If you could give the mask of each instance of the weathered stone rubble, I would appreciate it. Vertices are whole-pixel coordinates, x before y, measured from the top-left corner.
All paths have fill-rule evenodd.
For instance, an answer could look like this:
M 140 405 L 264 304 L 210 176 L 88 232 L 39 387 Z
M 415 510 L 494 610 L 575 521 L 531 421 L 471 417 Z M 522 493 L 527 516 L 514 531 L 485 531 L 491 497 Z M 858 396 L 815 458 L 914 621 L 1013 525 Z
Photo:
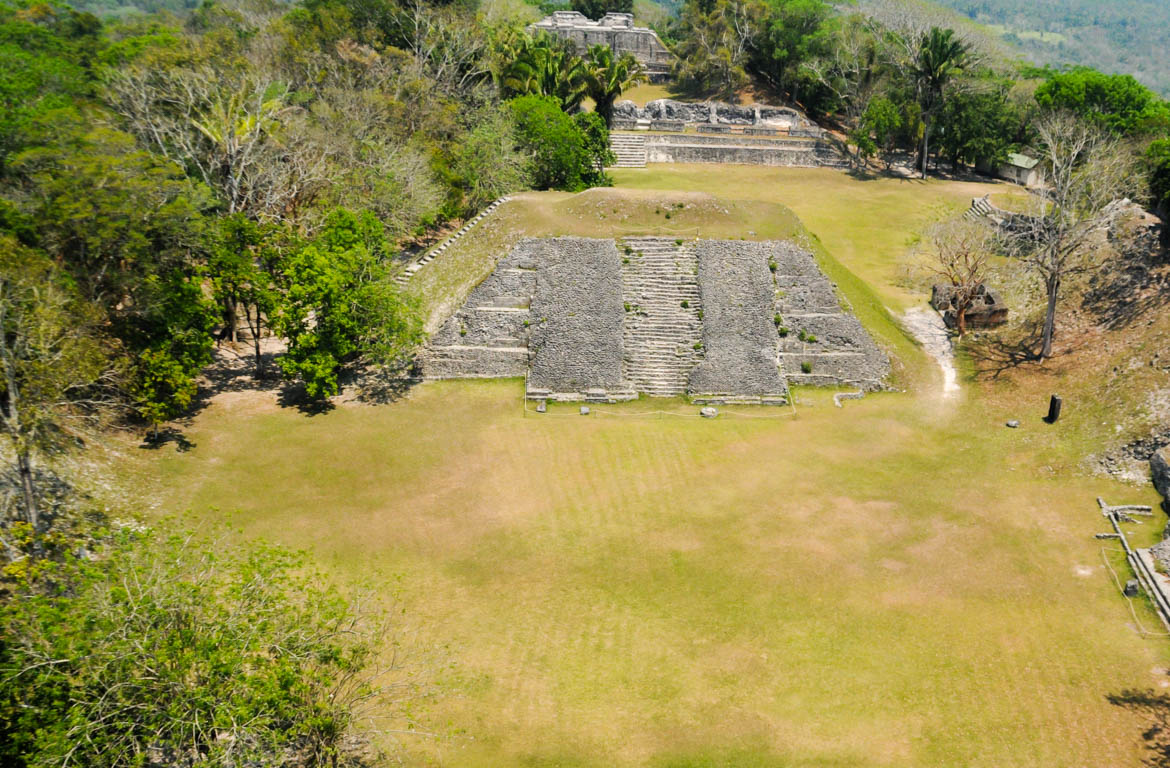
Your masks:
M 983 328 L 1001 325 L 1007 321 L 1008 310 L 999 293 L 984 285 L 979 285 L 970 307 L 966 310 L 964 319 L 968 328 Z M 950 328 L 957 327 L 957 311 L 955 301 L 956 288 L 948 284 L 936 284 L 932 287 L 931 306 L 942 314 L 945 324 Z
M 767 258 L 773 244 L 742 241 L 703 241 L 698 244 L 699 285 L 703 300 L 703 360 L 690 372 L 689 391 L 702 401 L 748 396 L 785 401 L 788 394 L 777 365 L 778 336 L 772 318 L 773 291 Z
M 623 384 L 622 343 L 623 306 L 620 256 L 613 240 L 562 237 L 540 241 L 537 247 L 540 259 L 535 295 L 531 305 L 531 356 L 529 388 L 555 393 L 584 393 L 592 389 L 621 389 Z

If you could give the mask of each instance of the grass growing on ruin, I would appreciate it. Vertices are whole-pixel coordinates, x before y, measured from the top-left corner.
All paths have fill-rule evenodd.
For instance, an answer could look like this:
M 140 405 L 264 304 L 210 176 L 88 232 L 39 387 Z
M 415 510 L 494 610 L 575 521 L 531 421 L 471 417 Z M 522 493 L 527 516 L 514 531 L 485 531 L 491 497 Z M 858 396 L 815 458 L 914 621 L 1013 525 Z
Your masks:
M 837 260 L 876 292 L 885 305 L 898 312 L 923 301 L 920 292 L 906 284 L 905 268 L 910 244 L 929 221 L 966 210 L 973 198 L 1010 188 L 1003 184 L 880 177 L 862 178 L 834 169 L 771 168 L 758 166 L 653 164 L 644 169 L 612 169 L 617 185 L 621 188 L 671 190 L 700 190 L 727 200 L 747 199 L 780 203 L 791 209 Z
M 929 365 L 891 319 L 882 296 L 836 258 L 814 232 L 810 233 L 790 208 L 775 201 L 721 199 L 703 192 L 673 189 L 612 189 L 591 189 L 577 194 L 557 192 L 527 193 L 516 196 L 447 251 L 416 274 L 407 289 L 420 300 L 431 331 L 490 273 L 501 256 L 521 237 L 568 235 L 605 238 L 641 234 L 657 234 L 674 238 L 785 239 L 796 239 L 812 249 L 823 269 L 871 333 L 895 356 L 896 381 L 930 376 Z M 911 237 L 909 228 L 898 231 L 903 239 Z
M 410 644 L 441 649 L 450 666 L 427 672 L 438 685 L 437 698 L 420 712 L 420 728 L 435 736 L 404 737 L 410 764 L 474 766 L 1067 766 L 1136 764 L 1144 722 L 1105 699 L 1111 693 L 1166 684 L 1167 643 L 1140 638 L 1102 560 L 1095 496 L 1150 504 L 1152 493 L 1052 472 L 1038 456 L 1062 450 L 1053 430 L 1031 423 L 1006 431 L 974 402 L 949 404 L 923 396 L 882 394 L 835 409 L 824 392 L 799 390 L 797 410 L 741 408 L 708 422 L 677 400 L 597 407 L 589 418 L 564 405 L 543 416 L 523 410 L 520 381 L 427 383 L 405 400 L 382 408 L 350 405 L 313 417 L 279 406 L 265 393 L 224 394 L 192 422 L 189 452 L 143 455 L 143 472 L 161 483 L 163 513 L 186 513 L 191 523 L 227 519 L 245 532 L 305 548 L 339 578 L 371 578 L 399 593 Z M 1157 629 L 1156 619 L 1138 604 L 1140 621 Z

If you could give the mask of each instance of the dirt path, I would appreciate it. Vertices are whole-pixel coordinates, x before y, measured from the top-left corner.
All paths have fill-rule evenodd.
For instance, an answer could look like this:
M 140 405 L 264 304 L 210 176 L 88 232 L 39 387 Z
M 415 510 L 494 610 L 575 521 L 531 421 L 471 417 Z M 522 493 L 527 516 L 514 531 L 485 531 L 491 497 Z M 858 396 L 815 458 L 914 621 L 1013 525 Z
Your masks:
M 944 398 L 953 397 L 959 390 L 952 343 L 945 325 L 940 315 L 931 309 L 925 308 L 911 308 L 900 319 L 904 326 L 924 348 L 929 355 L 936 360 L 943 373 L 942 394 Z

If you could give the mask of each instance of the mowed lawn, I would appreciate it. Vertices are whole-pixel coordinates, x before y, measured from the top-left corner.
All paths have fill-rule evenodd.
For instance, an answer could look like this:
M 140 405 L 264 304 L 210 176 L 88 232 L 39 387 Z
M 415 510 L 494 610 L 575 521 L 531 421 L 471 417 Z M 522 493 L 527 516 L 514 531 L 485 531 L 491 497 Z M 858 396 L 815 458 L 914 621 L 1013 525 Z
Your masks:
M 159 485 L 162 510 L 198 527 L 224 520 L 256 536 L 307 549 L 339 581 L 371 581 L 398 600 L 404 644 L 421 655 L 437 693 L 418 710 L 420 735 L 399 737 L 407 764 L 429 766 L 637 766 L 660 768 L 811 766 L 1120 766 L 1140 763 L 1146 720 L 1107 698 L 1128 689 L 1170 690 L 1170 641 L 1138 632 L 1162 629 L 1145 604 L 1122 599 L 1104 559 L 1126 579 L 1116 542 L 1092 538 L 1106 527 L 1094 499 L 1155 504 L 1153 492 L 1081 475 L 1074 419 L 1053 426 L 968 382 L 963 397 L 941 400 L 930 366 L 885 314 L 924 300 L 899 284 L 899 260 L 922 224 L 1002 186 L 879 179 L 863 182 L 836 171 L 703 166 L 653 167 L 616 173 L 619 185 L 643 190 L 523 196 L 421 273 L 414 283 L 454 294 L 490 266 L 491 255 L 523 232 L 614 235 L 636 226 L 723 237 L 738 217 L 749 239 L 795 231 L 787 205 L 827 249 L 819 259 L 878 339 L 901 357 L 901 388 L 834 408 L 826 391 L 797 391 L 797 409 L 731 408 L 712 421 L 676 399 L 596 407 L 588 418 L 563 405 L 542 416 L 523 408 L 521 381 L 424 383 L 398 403 L 378 407 L 348 404 L 312 417 L 278 405 L 270 393 L 240 392 L 218 396 L 186 429 L 192 450 L 143 454 L 140 470 Z M 659 187 L 759 202 L 717 206 L 704 199 L 683 197 L 667 227 L 667 192 L 661 204 L 645 191 Z M 1137 542 L 1152 542 L 1164 521 L 1134 527 Z M 1023 418 L 1020 430 L 1004 429 L 1005 418 Z
M 800 392 L 798 410 L 744 409 L 709 422 L 676 402 L 677 416 L 648 414 L 657 401 L 602 408 L 587 418 L 564 406 L 544 416 L 522 410 L 520 381 L 427 383 L 393 406 L 344 406 L 309 417 L 254 393 L 224 395 L 198 417 L 188 433 L 194 449 L 145 460 L 163 487 L 163 508 L 196 523 L 227 519 L 246 533 L 308 549 L 340 579 L 372 579 L 400 592 L 408 645 L 439 649 L 451 668 L 429 672 L 439 685 L 437 698 L 421 711 L 421 727 L 436 735 L 404 737 L 409 764 L 465 766 L 1119 766 L 1138 762 L 1144 721 L 1105 698 L 1128 688 L 1158 688 L 1168 681 L 1166 638 L 1143 639 L 1103 563 L 1095 496 L 1150 503 L 1152 494 L 1105 481 L 1054 475 L 1032 457 L 1052 448 L 1053 432 L 1037 420 L 1006 431 L 972 402 L 951 405 L 926 395 L 882 394 L 835 409 L 825 393 Z M 1154 631 L 1158 621 L 1139 603 L 1138 619 Z

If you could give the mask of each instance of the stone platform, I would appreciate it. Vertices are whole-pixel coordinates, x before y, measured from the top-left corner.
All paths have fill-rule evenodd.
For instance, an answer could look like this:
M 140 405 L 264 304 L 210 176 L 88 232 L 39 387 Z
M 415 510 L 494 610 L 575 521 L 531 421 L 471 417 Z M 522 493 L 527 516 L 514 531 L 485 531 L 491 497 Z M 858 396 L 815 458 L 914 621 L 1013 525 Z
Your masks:
M 852 314 L 843 309 L 835 291 L 808 251 L 788 241 L 715 241 L 646 236 L 618 240 L 563 237 L 521 240 L 435 334 L 419 361 L 426 379 L 528 376 L 527 397 L 539 400 L 609 402 L 633 399 L 640 393 L 652 396 L 690 395 L 696 402 L 787 404 L 789 383 L 880 389 L 890 363 Z
M 720 134 L 632 132 L 614 131 L 611 135 L 611 146 L 618 160 L 617 167 L 640 167 L 648 163 L 708 163 L 758 165 L 781 167 L 842 167 L 848 164 L 832 146 L 821 140 L 781 136 L 770 138 L 742 133 Z

